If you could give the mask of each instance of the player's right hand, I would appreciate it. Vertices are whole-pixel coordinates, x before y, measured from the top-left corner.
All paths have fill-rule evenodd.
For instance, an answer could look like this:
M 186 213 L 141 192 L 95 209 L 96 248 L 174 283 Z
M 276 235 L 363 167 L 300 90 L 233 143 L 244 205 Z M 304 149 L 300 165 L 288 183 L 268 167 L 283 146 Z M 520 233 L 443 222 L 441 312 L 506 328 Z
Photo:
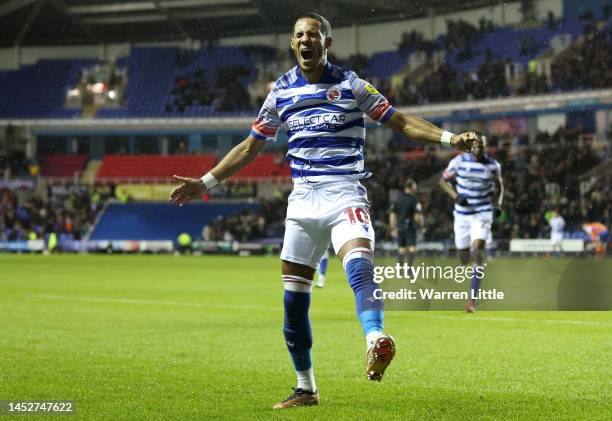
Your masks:
M 450 142 L 452 147 L 453 147 L 464 152 L 470 152 L 472 148 L 472 145 L 477 138 L 477 134 L 474 132 L 465 132 L 458 135 L 453 135 Z
M 170 194 L 170 201 L 176 205 L 181 206 L 193 199 L 199 198 L 201 196 L 206 192 L 206 188 L 201 179 L 197 179 L 173 175 L 173 179 L 182 183 L 173 189 Z
M 459 193 L 455 199 L 455 203 L 459 204 L 458 205 L 466 207 L 469 206 L 468 199 L 467 197 L 460 194 Z

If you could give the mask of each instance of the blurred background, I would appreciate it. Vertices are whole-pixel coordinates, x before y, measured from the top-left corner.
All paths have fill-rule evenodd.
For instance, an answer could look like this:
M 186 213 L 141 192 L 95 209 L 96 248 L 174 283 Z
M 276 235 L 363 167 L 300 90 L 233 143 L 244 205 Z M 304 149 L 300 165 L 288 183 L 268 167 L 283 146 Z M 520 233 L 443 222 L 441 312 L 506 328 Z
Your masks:
M 591 252 L 591 237 L 582 224 L 610 225 L 612 203 L 610 145 L 612 126 L 612 31 L 610 16 L 612 0 L 432 1 L 367 0 L 313 1 L 231 0 L 10 0 L 0 2 L 0 252 L 154 252 L 276 254 L 282 244 L 284 211 L 291 181 L 285 157 L 287 138 L 283 131 L 255 162 L 196 203 L 178 209 L 167 202 L 172 174 L 200 177 L 230 149 L 244 139 L 273 81 L 295 64 L 288 44 L 295 16 L 311 9 L 330 19 L 334 39 L 329 61 L 351 69 L 378 88 L 398 109 L 424 117 L 450 131 L 478 130 L 488 136 L 488 152 L 502 164 L 506 193 L 503 212 L 495 222 L 490 254 L 547 253 L 550 248 L 548 219 L 556 206 L 565 220 L 566 251 Z M 366 165 L 375 175 L 366 181 L 380 252 L 391 253 L 394 249 L 387 224 L 389 205 L 408 177 L 417 180 L 426 222 L 418 240 L 420 253 L 453 253 L 452 203 L 437 186 L 442 171 L 454 154 L 451 150 L 414 144 L 368 121 Z

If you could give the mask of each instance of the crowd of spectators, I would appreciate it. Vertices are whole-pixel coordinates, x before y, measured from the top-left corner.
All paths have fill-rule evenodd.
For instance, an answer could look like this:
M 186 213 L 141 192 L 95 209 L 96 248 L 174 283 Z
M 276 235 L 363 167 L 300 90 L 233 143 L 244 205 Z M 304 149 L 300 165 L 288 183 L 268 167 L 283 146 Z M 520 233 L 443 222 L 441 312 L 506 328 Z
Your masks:
M 507 70 L 512 68 L 512 61 L 505 59 L 495 58 L 491 50 L 487 49 L 483 54 L 483 62 L 476 71 L 471 71 L 458 73 L 447 62 L 442 62 L 436 70 L 428 73 L 424 79 L 416 84 L 407 74 L 399 86 L 388 81 L 380 81 L 381 91 L 397 104 L 408 105 L 502 97 L 510 95 L 531 95 L 557 91 L 564 91 L 580 89 L 594 89 L 612 86 L 612 31 L 606 29 L 600 32 L 594 23 L 586 22 L 584 32 L 585 36 L 582 42 L 554 60 L 551 67 L 550 77 L 543 72 L 537 72 L 537 58 L 532 59 L 529 63 L 522 79 L 510 85 L 506 76 Z M 467 23 L 459 21 L 448 25 L 448 31 L 455 34 L 446 37 L 446 47 L 449 52 L 454 51 L 459 62 L 472 59 L 472 47 L 475 41 L 484 36 L 483 29 L 478 29 Z M 533 56 L 538 48 L 534 40 L 528 36 L 520 38 L 520 51 L 522 55 Z M 549 15 L 549 24 L 555 25 L 554 16 Z M 484 23 L 484 31 L 494 29 Z
M 171 97 L 164 107 L 166 112 L 178 111 L 183 112 L 192 105 L 213 106 L 216 111 L 242 111 L 250 109 L 250 99 L 246 83 L 251 71 L 245 67 L 240 65 L 218 67 L 215 71 L 212 82 L 210 84 L 204 68 L 198 68 L 191 74 L 181 74 L 176 77 L 171 93 Z
M 274 198 L 269 200 L 262 200 L 260 208 L 255 210 L 251 209 L 247 209 L 241 212 L 230 215 L 221 215 L 217 218 L 209 221 L 202 229 L 202 239 L 205 241 L 225 241 L 229 242 L 234 241 L 244 242 L 269 238 L 282 238 L 284 230 L 284 221 L 288 192 L 278 191 Z
M 501 145 L 491 152 L 501 164 L 506 192 L 502 215 L 497 219 L 494 232 L 496 238 L 542 238 L 548 234 L 548 225 L 545 219 L 545 213 L 558 206 L 562 215 L 566 220 L 566 229 L 570 232 L 579 232 L 584 222 L 599 221 L 609 226 L 612 213 L 612 191 L 605 179 L 601 179 L 585 192 L 580 191 L 580 176 L 599 163 L 600 159 L 588 143 L 578 143 L 578 131 L 562 128 L 552 134 L 542 133 L 538 136 L 537 147 L 530 146 L 514 148 L 507 144 Z M 417 159 L 407 160 L 382 154 L 370 153 L 367 166 L 375 171 L 373 177 L 365 181 L 373 204 L 372 215 L 375 221 L 378 238 L 390 238 L 387 224 L 390 201 L 389 191 L 399 190 L 404 178 L 413 178 L 418 182 L 440 172 L 448 162 L 438 160 L 432 150 Z M 424 213 L 424 240 L 430 241 L 450 239 L 453 235 L 453 203 L 447 195 L 437 188 L 419 194 Z
M 515 77 L 513 63 L 507 58 L 495 57 L 491 50 L 475 51 L 475 43 L 497 29 L 491 20 L 483 18 L 475 25 L 463 20 L 447 20 L 447 34 L 437 40 L 426 40 L 419 31 L 413 30 L 403 33 L 398 44 L 399 52 L 423 51 L 427 54 L 429 66 L 434 67 L 435 71 L 428 71 L 425 77 L 399 73 L 386 80 L 377 80 L 368 75 L 369 57 L 362 54 L 356 54 L 345 60 L 339 60 L 331 50 L 328 56 L 330 61 L 352 70 L 364 78 L 372 79 L 381 92 L 398 105 L 425 104 L 502 97 L 510 95 L 530 95 L 561 90 L 585 89 L 612 86 L 612 41 L 611 32 L 606 29 L 600 32 L 593 17 L 587 16 L 583 19 L 585 39 L 578 47 L 574 47 L 554 60 L 550 74 L 536 70 L 537 58 L 533 57 L 542 47 L 530 36 L 522 36 L 519 41 L 521 55 L 532 58 L 520 79 Z M 257 89 L 251 89 L 247 82 L 259 83 L 251 77 L 255 69 L 242 66 L 228 66 L 217 69 L 211 77 L 200 68 L 191 74 L 182 74 L 177 77 L 165 110 L 183 112 L 192 105 L 214 106 L 217 111 L 255 111 L 259 106 L 264 95 Z M 481 64 L 475 69 L 458 73 L 451 64 L 445 61 L 436 65 L 433 61 L 433 51 L 443 51 L 454 56 L 454 62 L 461 63 L 482 56 Z M 244 51 L 256 63 L 277 61 L 278 56 L 272 47 L 245 47 Z M 549 11 L 543 24 L 552 29 L 558 27 L 560 21 Z M 533 21 L 532 6 L 528 0 L 522 7 L 526 21 Z M 511 80 L 507 79 L 509 74 L 513 75 Z
M 610 193 L 600 184 L 595 185 L 593 190 L 586 192 L 580 192 L 580 176 L 597 164 L 600 160 L 588 143 L 584 144 L 577 143 L 577 138 L 570 138 L 565 143 L 552 143 L 550 139 L 556 137 L 543 134 L 539 138 L 544 141 L 538 148 L 530 147 L 525 148 L 518 154 L 511 157 L 508 148 L 499 149 L 496 157 L 503 165 L 505 186 L 508 193 L 504 208 L 506 217 L 500 220 L 496 229 L 500 238 L 541 238 L 547 235 L 548 226 L 544 218 L 546 212 L 558 207 L 566 222 L 566 230 L 570 232 L 580 231 L 582 223 L 597 221 L 609 224 L 611 208 L 609 199 L 606 206 L 600 206 L 599 198 L 606 197 L 610 199 Z
M 25 152 L 21 151 L 13 151 L 7 154 L 3 154 L 0 150 L 0 178 L 3 177 L 7 178 L 10 176 L 16 176 L 14 177 L 36 175 L 39 169 L 38 166 L 26 157 Z
M 387 95 L 392 102 L 403 105 L 422 104 L 450 101 L 460 101 L 489 98 L 494 98 L 509 95 L 509 89 L 505 77 L 506 61 L 493 59 L 491 52 L 487 51 L 485 55 L 485 61 L 481 64 L 476 72 L 469 72 L 457 73 L 452 67 L 445 63 L 441 64 L 437 71 L 431 73 L 418 84 L 411 83 L 409 78 L 405 77 L 399 89 L 394 89 L 388 84 L 383 83 L 381 91 Z
M 51 233 L 55 233 L 59 238 L 82 239 L 88 231 L 102 207 L 109 194 L 101 191 L 77 186 L 63 189 L 49 187 L 40 189 L 24 186 L 14 188 L 0 188 L 0 241 L 18 241 L 44 239 Z
M 456 52 L 459 63 L 473 59 L 473 54 L 472 50 L 476 42 L 487 34 L 494 31 L 495 27 L 492 21 L 481 18 L 479 22 L 479 28 L 463 20 L 447 20 L 447 31 L 444 40 L 444 46 L 448 53 Z
M 490 152 L 501 163 L 506 192 L 502 215 L 496 221 L 494 232 L 496 238 L 541 238 L 547 235 L 546 212 L 557 207 L 566 221 L 566 230 L 577 233 L 585 222 L 598 221 L 608 225 L 612 222 L 612 193 L 608 179 L 602 178 L 585 190 L 584 181 L 579 177 L 600 162 L 601 158 L 583 138 L 579 141 L 581 130 L 562 128 L 551 134 L 539 133 L 534 144 L 505 141 L 506 137 L 492 137 Z M 56 186 L 36 190 L 26 187 L 0 189 L 0 241 L 21 240 L 44 238 L 52 232 L 70 239 L 81 239 L 87 233 L 106 199 L 113 192 L 81 187 L 60 188 Z M 371 215 L 378 239 L 389 239 L 388 212 L 394 191 L 398 191 L 407 177 L 415 179 L 419 184 L 430 178 L 438 176 L 448 162 L 449 157 L 441 157 L 435 149 L 408 149 L 400 147 L 398 139 L 392 139 L 385 149 L 367 149 L 365 166 L 373 172 L 373 177 L 364 181 L 372 204 Z M 202 230 L 203 239 L 211 241 L 250 241 L 265 238 L 281 238 L 283 234 L 287 193 L 278 190 L 272 199 L 262 201 L 260 208 L 211 220 Z M 452 200 L 429 181 L 429 187 L 418 194 L 424 210 L 424 241 L 448 240 L 453 234 Z
M 429 50 L 429 41 L 425 40 L 421 31 L 414 30 L 403 32 L 400 41 L 398 45 L 398 50 L 401 52 L 405 52 L 413 50 L 420 50 L 425 51 Z
M 612 32 L 608 30 L 604 32 L 595 31 L 588 34 L 583 44 L 570 53 L 553 63 L 552 72 L 552 84 L 554 88 L 561 90 L 584 89 L 594 89 L 612 86 Z
M 501 163 L 505 189 L 505 199 L 501 215 L 496 221 L 494 227 L 495 238 L 542 238 L 548 235 L 548 225 L 545 218 L 547 212 L 558 206 L 566 222 L 566 231 L 579 232 L 583 223 L 597 221 L 609 225 L 612 221 L 612 191 L 605 179 L 601 179 L 586 191 L 580 191 L 581 181 L 580 176 L 599 163 L 601 159 L 587 142 L 579 142 L 580 130 L 561 128 L 554 133 L 540 133 L 534 145 L 522 145 L 518 142 L 510 143 L 500 140 L 490 149 L 490 153 Z M 402 150 L 391 145 L 383 150 L 367 149 L 365 166 L 374 173 L 372 177 L 363 181 L 367 188 L 372 207 L 370 211 L 377 238 L 391 240 L 388 225 L 388 211 L 394 192 L 399 191 L 406 178 L 413 178 L 419 183 L 440 174 L 448 163 L 448 159 L 439 159 L 434 149 L 408 152 L 387 152 Z M 208 238 L 216 240 L 250 240 L 267 236 L 281 237 L 286 199 L 264 202 L 259 212 L 247 212 L 214 221 L 206 228 Z M 453 201 L 434 184 L 434 188 L 420 191 L 419 198 L 423 208 L 424 222 L 423 241 L 443 241 L 453 238 Z

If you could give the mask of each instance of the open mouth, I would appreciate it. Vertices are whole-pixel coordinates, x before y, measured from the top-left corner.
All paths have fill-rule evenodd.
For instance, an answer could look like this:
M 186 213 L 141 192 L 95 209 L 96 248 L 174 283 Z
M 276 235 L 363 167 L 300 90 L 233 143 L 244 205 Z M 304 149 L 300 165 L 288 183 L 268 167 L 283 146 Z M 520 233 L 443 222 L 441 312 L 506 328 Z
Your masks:
M 313 52 L 310 50 L 302 50 L 301 49 L 300 54 L 303 60 L 311 60 L 313 57 Z

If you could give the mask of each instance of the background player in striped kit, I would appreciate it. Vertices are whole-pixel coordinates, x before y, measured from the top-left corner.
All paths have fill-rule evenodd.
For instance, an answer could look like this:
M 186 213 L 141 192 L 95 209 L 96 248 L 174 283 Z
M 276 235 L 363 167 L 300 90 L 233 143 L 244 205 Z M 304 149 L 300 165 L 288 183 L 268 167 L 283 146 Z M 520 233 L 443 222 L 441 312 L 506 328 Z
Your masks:
M 482 134 L 477 134 L 477 139 L 472 145 L 470 153 L 463 153 L 452 159 L 444 172 L 440 181 L 440 187 L 455 201 L 454 214 L 454 223 L 455 243 L 462 265 L 470 262 L 476 266 L 482 266 L 483 262 L 486 239 L 490 234 L 493 221 L 494 211 L 498 211 L 503 201 L 503 184 L 500 164 L 485 153 L 486 139 Z M 480 288 L 481 279 L 476 271 L 471 281 L 472 298 L 477 296 Z M 476 300 L 471 298 L 466 305 L 466 311 L 470 313 L 475 311 Z M 455 180 L 455 187 L 450 183 Z
M 565 224 L 565 220 L 559 213 L 558 207 L 552 210 L 550 219 L 548 222 L 550 227 L 551 233 L 551 239 L 552 251 L 554 255 L 560 255 L 561 252 L 563 252 L 562 244 L 564 235 Z
M 209 172 L 200 179 L 174 176 L 181 184 L 172 191 L 170 197 L 175 204 L 181 205 L 202 195 L 205 191 L 238 171 L 252 161 L 268 141 L 273 141 L 281 125 L 287 126 L 289 139 L 287 158 L 290 164 L 294 188 L 288 201 L 284 243 L 281 254 L 285 317 L 283 333 L 297 376 L 297 386 L 288 398 L 274 405 L 278 409 L 304 405 L 317 405 L 319 401 L 311 358 L 312 334 L 309 316 L 310 299 L 314 273 L 323 254 L 331 242 L 344 267 L 350 285 L 354 291 L 358 318 L 365 335 L 367 352 L 366 376 L 370 380 L 380 380 L 395 354 L 395 344 L 392 337 L 383 333 L 383 303 L 372 296 L 378 287 L 373 280 L 374 231 L 368 213 L 369 203 L 366 190 L 358 181 L 371 175 L 364 167 L 365 114 L 412 140 L 432 144 L 443 143 L 464 151 L 469 150 L 476 137 L 475 133 L 451 134 L 422 119 L 399 112 L 371 85 L 357 76 L 354 72 L 342 69 L 327 62 L 327 51 L 332 45 L 331 27 L 326 19 L 314 12 L 299 16 L 294 26 L 290 45 L 299 64 L 279 78 L 266 99 L 248 137 L 233 149 Z
M 317 281 L 315 285 L 319 288 L 323 288 L 325 284 L 326 275 L 327 271 L 329 255 L 329 249 L 326 249 L 324 254 L 321 259 L 318 270 Z

